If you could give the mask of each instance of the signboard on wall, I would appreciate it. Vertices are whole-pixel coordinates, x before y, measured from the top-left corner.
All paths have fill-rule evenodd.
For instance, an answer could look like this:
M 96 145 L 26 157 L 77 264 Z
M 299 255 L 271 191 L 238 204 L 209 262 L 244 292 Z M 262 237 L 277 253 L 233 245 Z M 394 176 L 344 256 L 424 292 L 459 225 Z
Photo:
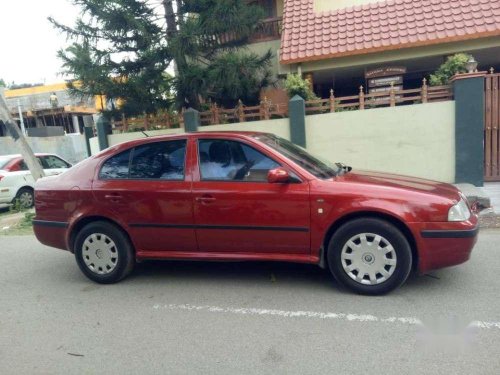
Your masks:
M 365 73 L 365 77 L 366 79 L 383 77 L 390 76 L 396 76 L 400 75 L 401 76 L 405 74 L 407 70 L 406 67 L 381 67 L 383 68 L 379 68 L 368 70 Z
M 384 92 L 388 90 L 387 87 L 376 87 L 374 88 L 370 88 L 370 92 L 374 93 L 377 92 Z M 397 85 L 399 86 L 393 86 L 393 89 L 396 91 L 404 90 L 402 85 Z
M 403 89 L 403 76 L 406 72 L 406 67 L 382 67 L 365 71 L 365 77 L 369 93 L 381 92 L 390 91 L 391 85 L 395 88 L 393 89 L 398 91 Z
M 368 79 L 368 86 L 369 88 L 376 87 L 391 86 L 392 83 L 394 86 L 403 84 L 403 77 L 401 76 L 393 76 L 391 77 L 384 77 Z

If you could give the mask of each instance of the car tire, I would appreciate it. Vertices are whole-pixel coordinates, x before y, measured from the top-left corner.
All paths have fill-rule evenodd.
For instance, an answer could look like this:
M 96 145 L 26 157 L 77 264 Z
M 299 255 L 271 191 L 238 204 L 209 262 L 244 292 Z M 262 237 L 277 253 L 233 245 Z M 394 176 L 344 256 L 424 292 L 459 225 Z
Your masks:
M 127 235 L 119 228 L 114 224 L 104 221 L 97 221 L 86 225 L 79 231 L 75 239 L 74 246 L 74 252 L 77 263 L 81 271 L 90 279 L 98 283 L 106 284 L 115 283 L 126 277 L 132 271 L 135 264 L 135 260 L 133 248 Z
M 397 288 L 405 282 L 412 268 L 412 255 L 411 248 L 406 238 L 400 230 L 390 223 L 384 220 L 373 218 L 359 218 L 346 223 L 336 230 L 329 242 L 327 253 L 327 258 L 329 269 L 338 282 L 349 289 L 357 293 L 367 295 L 380 295 L 385 294 Z
M 34 191 L 29 188 L 25 187 L 20 189 L 19 189 L 12 203 L 15 205 L 17 201 L 21 208 L 30 208 L 34 206 Z

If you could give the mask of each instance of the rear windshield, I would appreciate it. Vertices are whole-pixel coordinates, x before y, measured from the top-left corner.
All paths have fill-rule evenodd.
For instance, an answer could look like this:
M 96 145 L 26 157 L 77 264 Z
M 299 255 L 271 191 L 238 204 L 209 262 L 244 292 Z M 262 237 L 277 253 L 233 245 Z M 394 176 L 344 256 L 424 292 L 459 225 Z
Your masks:
M 6 157 L 0 157 L 0 170 L 5 168 L 4 167 L 12 160 L 12 158 Z

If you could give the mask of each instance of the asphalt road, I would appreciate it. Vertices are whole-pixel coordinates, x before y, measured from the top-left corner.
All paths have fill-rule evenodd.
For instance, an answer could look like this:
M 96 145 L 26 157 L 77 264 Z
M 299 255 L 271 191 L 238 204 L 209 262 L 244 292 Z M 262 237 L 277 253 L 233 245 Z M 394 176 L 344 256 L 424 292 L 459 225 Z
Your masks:
M 89 282 L 79 271 L 70 253 L 42 246 L 31 236 L 0 236 L 0 374 L 67 374 L 71 373 L 168 374 L 282 374 L 500 374 L 500 231 L 482 231 L 471 261 L 463 265 L 435 272 L 428 276 L 412 277 L 402 288 L 385 297 L 363 297 L 341 290 L 332 280 L 327 272 L 312 266 L 275 263 L 213 263 L 159 262 L 140 264 L 131 277 L 118 284 L 103 286 Z

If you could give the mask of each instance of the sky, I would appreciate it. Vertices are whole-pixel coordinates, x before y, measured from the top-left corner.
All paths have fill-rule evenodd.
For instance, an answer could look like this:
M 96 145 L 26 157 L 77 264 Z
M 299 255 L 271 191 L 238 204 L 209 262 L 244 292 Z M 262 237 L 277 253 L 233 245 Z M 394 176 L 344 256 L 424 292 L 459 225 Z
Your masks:
M 72 5 L 69 0 L 0 0 L 0 44 L 1 48 L 0 67 L 0 77 L 8 84 L 14 82 L 18 84 L 23 83 L 55 83 L 64 81 L 64 77 L 59 74 L 62 70 L 60 61 L 56 55 L 57 51 L 67 44 L 65 35 L 60 34 L 48 21 L 47 17 L 52 16 L 60 22 L 72 25 L 78 14 L 78 8 Z

